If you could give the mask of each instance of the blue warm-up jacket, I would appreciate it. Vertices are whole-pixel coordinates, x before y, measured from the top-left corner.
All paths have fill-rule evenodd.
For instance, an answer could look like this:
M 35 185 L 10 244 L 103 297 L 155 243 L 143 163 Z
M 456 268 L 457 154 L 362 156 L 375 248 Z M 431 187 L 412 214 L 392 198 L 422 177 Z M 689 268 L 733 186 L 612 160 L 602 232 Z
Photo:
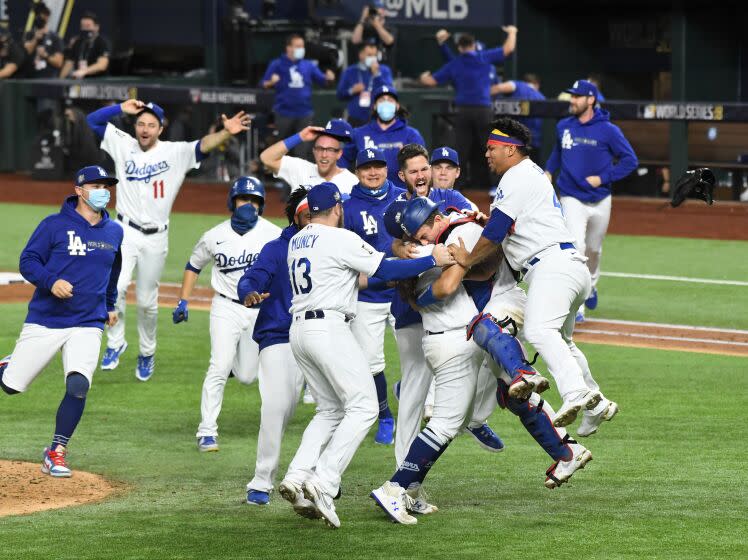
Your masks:
M 362 122 L 369 119 L 372 113 L 372 107 L 361 107 L 359 104 L 360 93 L 354 95 L 350 93 L 351 88 L 358 83 L 363 83 L 366 91 L 370 93 L 383 85 L 393 86 L 392 75 L 390 68 L 386 65 L 380 64 L 379 76 L 374 77 L 370 69 L 359 63 L 347 67 L 340 77 L 337 89 L 337 96 L 340 101 L 348 101 L 347 110 L 350 117 Z
M 275 95 L 275 101 L 273 107 L 274 112 L 283 116 L 294 117 L 303 117 L 313 113 L 311 97 L 313 81 L 322 86 L 326 83 L 325 75 L 313 62 L 304 59 L 292 62 L 285 54 L 270 62 L 262 80 L 267 82 L 274 73 L 280 77 L 280 81 L 274 85 Z
M 70 196 L 64 202 L 59 213 L 48 216 L 37 226 L 20 256 L 19 269 L 24 278 L 34 285 L 36 289 L 30 302 L 25 322 L 52 328 L 95 327 L 103 329 L 109 311 L 113 311 L 117 297 L 117 286 L 121 265 L 121 249 L 123 230 L 119 224 L 110 220 L 107 211 L 102 211 L 102 220 L 93 226 L 76 211 L 78 196 Z M 73 286 L 73 297 L 66 299 L 59 299 L 51 293 L 51 288 L 58 279 L 64 279 Z

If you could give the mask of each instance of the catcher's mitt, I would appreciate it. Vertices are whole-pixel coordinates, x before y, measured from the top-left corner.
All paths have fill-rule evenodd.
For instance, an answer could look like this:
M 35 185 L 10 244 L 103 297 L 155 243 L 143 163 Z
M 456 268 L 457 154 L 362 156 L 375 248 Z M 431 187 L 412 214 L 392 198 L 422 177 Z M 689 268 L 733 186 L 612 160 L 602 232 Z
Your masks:
M 694 170 L 688 171 L 678 180 L 673 190 L 673 196 L 671 202 L 671 207 L 677 207 L 687 198 L 691 195 L 695 198 L 703 200 L 709 205 L 713 205 L 713 190 L 715 182 L 715 177 L 712 171 L 708 168 L 699 168 Z

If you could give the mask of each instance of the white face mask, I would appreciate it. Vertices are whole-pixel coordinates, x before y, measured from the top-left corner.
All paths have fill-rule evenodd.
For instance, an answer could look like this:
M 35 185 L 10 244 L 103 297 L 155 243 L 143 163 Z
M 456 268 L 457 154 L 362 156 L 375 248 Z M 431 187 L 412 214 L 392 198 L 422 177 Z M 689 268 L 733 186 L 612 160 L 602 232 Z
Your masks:
M 375 56 L 366 56 L 364 61 L 365 67 L 369 68 L 377 61 L 377 57 Z
M 303 59 L 305 56 L 305 48 L 303 47 L 298 47 L 293 49 L 293 51 L 294 59 L 299 60 Z

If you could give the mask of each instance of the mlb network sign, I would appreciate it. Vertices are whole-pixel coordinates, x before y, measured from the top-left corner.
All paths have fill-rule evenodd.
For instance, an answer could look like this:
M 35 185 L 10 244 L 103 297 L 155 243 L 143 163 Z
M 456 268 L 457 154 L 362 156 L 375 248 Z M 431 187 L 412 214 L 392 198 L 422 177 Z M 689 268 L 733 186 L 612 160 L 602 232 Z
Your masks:
M 430 25 L 445 23 L 457 23 L 471 27 L 481 27 L 498 26 L 503 23 L 505 12 L 505 2 L 500 0 L 383 0 L 389 22 Z M 368 2 L 361 2 L 362 6 Z

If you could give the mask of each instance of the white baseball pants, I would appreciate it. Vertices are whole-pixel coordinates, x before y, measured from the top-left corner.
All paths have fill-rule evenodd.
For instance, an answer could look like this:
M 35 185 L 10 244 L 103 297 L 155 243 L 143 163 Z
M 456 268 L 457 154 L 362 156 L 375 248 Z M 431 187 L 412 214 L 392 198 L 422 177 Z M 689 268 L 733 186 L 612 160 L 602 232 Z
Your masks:
M 335 496 L 339 488 L 341 477 L 359 446 L 378 416 L 379 409 L 374 381 L 364 354 L 343 315 L 334 311 L 324 310 L 325 318 L 305 320 L 303 314 L 295 314 L 290 331 L 290 343 L 298 365 L 317 400 L 316 413 L 304 432 L 301 443 L 286 475 L 288 479 L 298 484 L 311 477 L 328 495 Z
M 575 239 L 575 246 L 580 253 L 588 258 L 587 265 L 591 275 L 591 288 L 596 288 L 600 275 L 600 269 L 603 241 L 607 231 L 611 214 L 612 196 L 607 197 L 595 203 L 585 203 L 573 197 L 565 196 L 560 199 L 567 227 Z
M 281 449 L 282 438 L 288 423 L 294 414 L 303 382 L 303 376 L 294 358 L 290 343 L 282 343 L 266 347 L 259 351 L 260 371 L 258 378 L 259 390 L 262 401 L 259 432 L 257 443 L 257 454 L 254 478 L 247 484 L 247 489 L 269 492 L 273 489 L 273 483 L 277 472 Z
M 351 329 L 363 352 L 368 363 L 371 374 L 375 375 L 385 370 L 384 340 L 385 330 L 390 314 L 391 303 L 371 303 L 358 301 L 356 308 L 356 317 L 351 323 Z
M 158 313 L 158 287 L 168 251 L 168 231 L 147 235 L 127 225 L 122 224 L 124 235 L 122 245 L 122 266 L 118 282 L 118 297 L 116 305 L 119 322 L 108 330 L 107 347 L 118 349 L 125 343 L 125 321 L 127 289 L 133 277 L 134 270 L 137 266 L 136 287 L 136 299 L 140 355 L 150 356 L 156 353 L 156 336 Z
M 211 354 L 209 366 L 203 383 L 201 401 L 201 420 L 195 437 L 210 436 L 218 436 L 217 420 L 221 410 L 225 386 L 231 371 L 242 384 L 251 384 L 257 377 L 259 361 L 259 349 L 252 336 L 258 313 L 257 309 L 249 308 L 217 295 L 212 300 L 210 320 Z

